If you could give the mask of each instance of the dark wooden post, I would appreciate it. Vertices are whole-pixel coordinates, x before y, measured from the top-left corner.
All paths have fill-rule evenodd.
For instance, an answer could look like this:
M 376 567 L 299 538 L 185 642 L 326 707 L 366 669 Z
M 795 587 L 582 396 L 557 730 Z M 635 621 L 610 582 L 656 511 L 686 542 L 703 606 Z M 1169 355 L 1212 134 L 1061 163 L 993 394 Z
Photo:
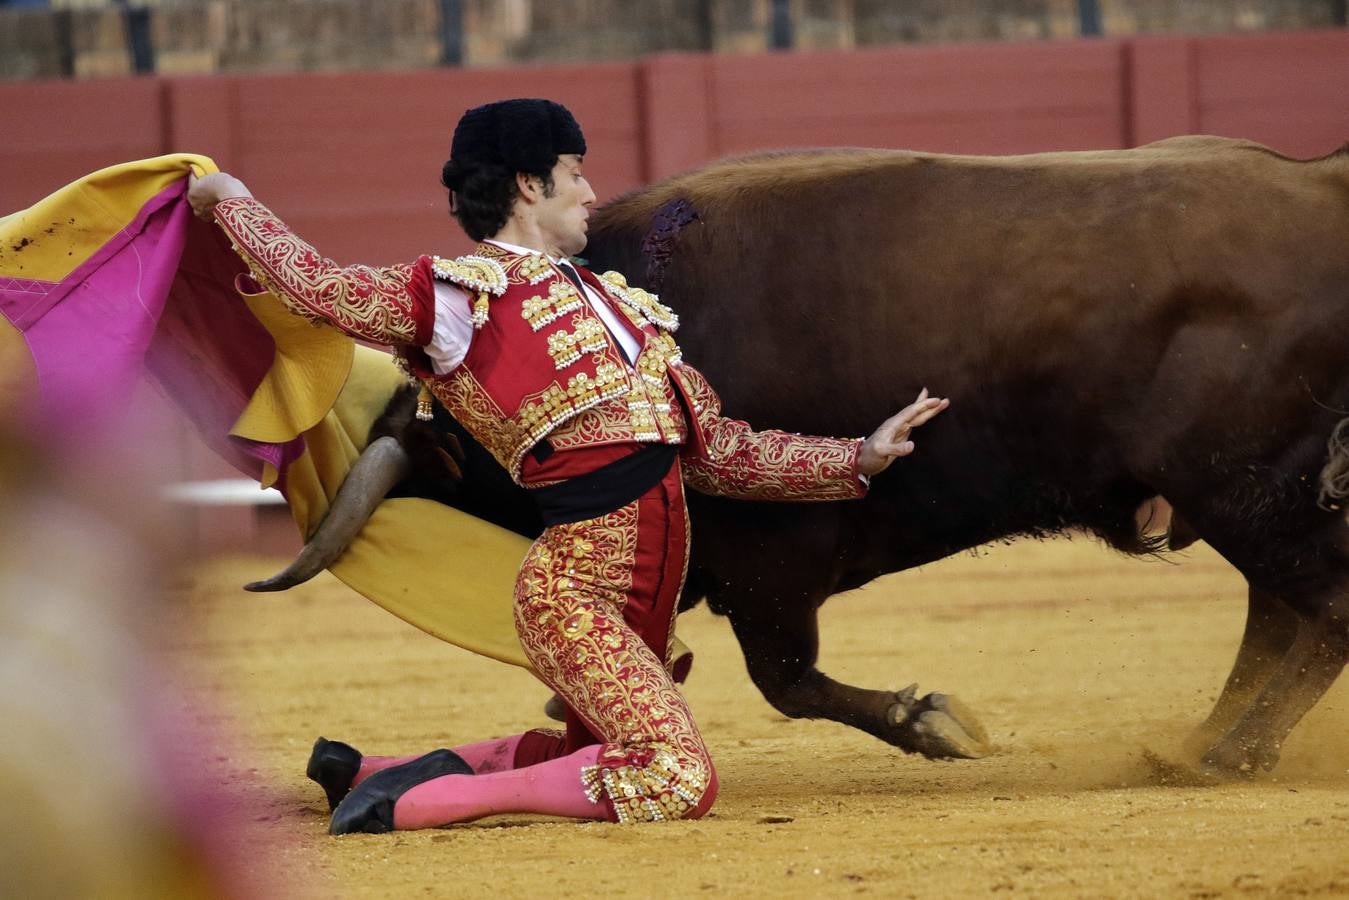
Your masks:
M 698 49 L 707 52 L 712 52 L 715 48 L 715 24 L 713 6 L 713 0 L 696 0 L 693 14 L 695 18 L 698 38 Z
M 1078 0 L 1079 28 L 1081 36 L 1100 36 L 1102 32 L 1101 23 L 1099 0 Z
M 770 26 L 769 43 L 770 48 L 774 50 L 784 50 L 791 49 L 794 43 L 794 32 L 790 7 L 790 0 L 772 0 L 772 10 Z
M 126 37 L 133 71 L 138 74 L 152 74 L 155 70 L 155 57 L 151 27 L 151 10 L 143 6 L 133 6 L 126 0 L 117 0 L 117 4 L 122 10 Z
M 73 11 L 67 8 L 60 8 L 52 11 L 61 74 L 66 77 L 73 77 L 75 73 L 75 55 L 73 33 Z
M 440 61 L 441 65 L 458 67 L 463 65 L 464 59 L 463 4 L 462 0 L 440 0 L 439 4 L 441 16 L 440 21 L 440 36 L 441 50 Z

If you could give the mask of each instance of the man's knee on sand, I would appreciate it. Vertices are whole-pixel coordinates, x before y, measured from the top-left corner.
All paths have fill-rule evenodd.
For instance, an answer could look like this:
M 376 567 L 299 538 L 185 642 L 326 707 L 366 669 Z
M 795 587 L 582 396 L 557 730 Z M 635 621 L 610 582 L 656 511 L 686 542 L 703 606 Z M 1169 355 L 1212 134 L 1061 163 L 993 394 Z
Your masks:
M 709 778 L 707 786 L 700 801 L 683 816 L 684 819 L 700 819 L 708 813 L 714 804 L 719 792 L 719 783 L 716 773 L 709 760 Z
M 607 745 L 596 759 L 596 764 L 582 770 L 581 781 L 593 801 L 608 800 L 610 819 L 623 823 L 668 822 L 678 819 L 701 819 L 711 809 L 718 793 L 718 780 L 706 747 L 695 730 L 680 741 L 644 741 Z

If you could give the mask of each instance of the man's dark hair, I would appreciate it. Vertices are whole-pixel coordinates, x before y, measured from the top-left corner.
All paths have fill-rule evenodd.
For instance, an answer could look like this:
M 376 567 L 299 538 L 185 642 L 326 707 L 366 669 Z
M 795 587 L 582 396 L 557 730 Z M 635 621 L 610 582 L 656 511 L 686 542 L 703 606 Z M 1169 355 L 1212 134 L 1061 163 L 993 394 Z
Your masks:
M 509 218 L 512 206 L 519 194 L 514 170 L 505 166 L 488 164 L 464 164 L 451 160 L 446 162 L 442 170 L 442 184 L 452 192 L 450 208 L 451 213 L 472 240 L 481 241 L 494 235 L 502 229 Z M 554 186 L 550 167 L 550 171 L 526 173 L 542 178 L 545 196 L 552 196 Z
M 542 179 L 547 197 L 553 192 L 551 173 L 561 154 L 585 155 L 586 143 L 578 123 L 566 108 L 551 100 L 523 98 L 493 102 L 466 111 L 457 124 L 452 142 L 451 158 L 442 169 L 442 183 L 452 192 L 451 211 L 472 240 L 478 241 L 496 234 L 507 222 L 513 202 L 519 196 L 515 176 L 519 171 Z

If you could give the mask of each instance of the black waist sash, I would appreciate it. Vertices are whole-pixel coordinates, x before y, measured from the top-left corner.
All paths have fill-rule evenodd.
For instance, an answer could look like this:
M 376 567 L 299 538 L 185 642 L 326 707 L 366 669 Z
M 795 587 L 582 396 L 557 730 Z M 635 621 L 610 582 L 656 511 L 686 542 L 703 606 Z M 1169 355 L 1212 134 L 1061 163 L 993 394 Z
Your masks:
M 607 464 L 593 471 L 556 484 L 530 490 L 546 526 L 576 522 L 598 517 L 622 508 L 640 497 L 664 478 L 674 464 L 680 448 L 669 444 L 647 444 L 635 452 Z

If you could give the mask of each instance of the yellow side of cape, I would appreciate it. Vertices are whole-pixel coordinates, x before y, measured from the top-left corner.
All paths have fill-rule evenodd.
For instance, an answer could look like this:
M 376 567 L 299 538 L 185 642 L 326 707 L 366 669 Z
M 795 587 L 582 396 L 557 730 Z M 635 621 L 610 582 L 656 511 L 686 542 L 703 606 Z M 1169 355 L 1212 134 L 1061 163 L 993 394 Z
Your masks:
M 528 664 L 518 640 L 512 614 L 514 583 L 529 540 L 452 508 L 428 500 L 403 498 L 384 501 L 331 571 L 336 577 L 375 603 L 427 633 L 479 654 L 527 668 Z M 365 444 L 370 426 L 405 379 L 388 354 L 355 343 L 334 329 L 317 327 L 287 312 L 281 303 L 267 294 L 248 298 L 249 306 L 277 341 L 277 359 L 231 433 L 250 439 L 283 442 L 302 432 L 307 451 L 285 470 L 285 487 L 292 515 L 302 535 L 312 535 Z
M 209 157 L 180 153 L 115 165 L 96 172 L 67 185 L 28 208 L 0 218 L 0 247 L 24 240 L 24 253 L 0 257 L 0 275 L 59 283 L 135 218 L 146 202 L 183 177 L 188 168 L 200 175 L 216 173 L 219 169 Z

